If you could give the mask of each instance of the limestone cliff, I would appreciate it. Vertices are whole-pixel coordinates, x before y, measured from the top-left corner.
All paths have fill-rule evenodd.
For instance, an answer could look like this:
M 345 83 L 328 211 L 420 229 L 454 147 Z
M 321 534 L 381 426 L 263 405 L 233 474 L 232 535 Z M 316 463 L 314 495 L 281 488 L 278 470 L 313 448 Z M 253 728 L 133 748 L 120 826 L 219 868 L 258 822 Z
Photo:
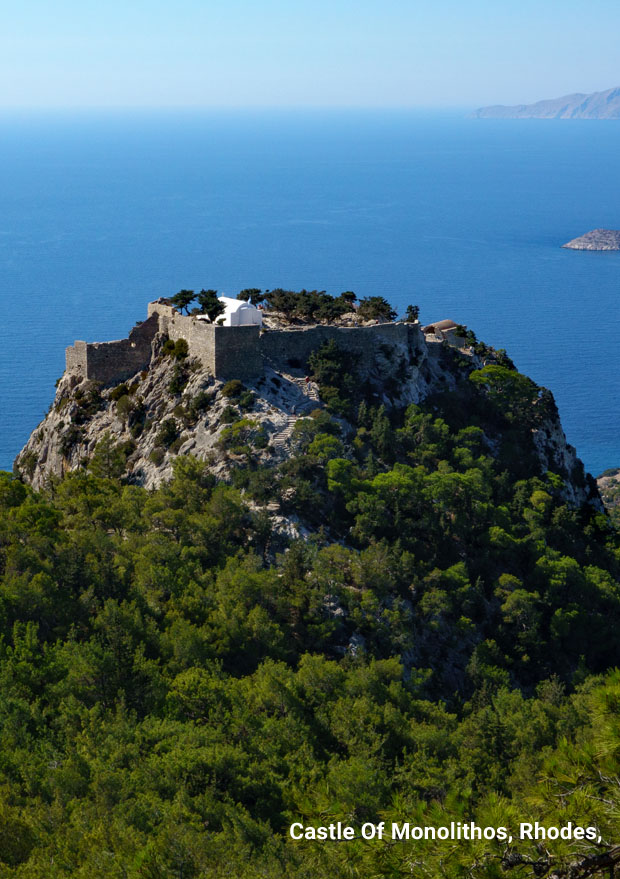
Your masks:
M 207 460 L 216 476 L 225 476 L 235 456 L 225 449 L 228 428 L 240 419 L 251 423 L 247 429 L 265 446 L 260 458 L 265 462 L 281 460 L 297 422 L 322 405 L 316 384 L 308 380 L 302 361 L 307 355 L 309 334 L 303 330 L 270 334 L 269 358 L 250 380 L 247 376 L 246 364 L 240 364 L 239 374 L 244 375 L 244 383 L 216 378 L 200 359 L 165 350 L 166 335 L 155 338 L 147 367 L 122 383 L 106 387 L 69 370 L 60 378 L 52 407 L 17 458 L 14 466 L 37 489 L 49 479 L 86 466 L 103 436 L 108 434 L 115 444 L 123 443 L 127 457 L 126 477 L 151 489 L 171 476 L 173 459 L 179 454 L 192 454 Z M 454 385 L 455 379 L 438 366 L 438 345 L 428 348 L 420 331 L 416 330 L 417 348 L 409 348 L 406 334 L 383 345 L 359 363 L 359 378 L 372 383 L 377 401 L 389 407 L 406 405 L 426 397 L 433 387 Z M 290 356 L 292 350 L 300 352 L 300 359 Z
M 271 331 L 261 369 L 252 377 L 243 369 L 244 380 L 216 377 L 200 358 L 189 355 L 184 338 L 173 340 L 160 332 L 152 341 L 148 364 L 122 382 L 104 386 L 71 369 L 60 379 L 51 408 L 16 459 L 15 470 L 37 489 L 71 471 L 87 468 L 101 475 L 121 475 L 125 480 L 152 488 L 169 479 L 176 456 L 190 454 L 207 462 L 210 471 L 219 478 L 228 479 L 233 468 L 242 464 L 250 446 L 259 464 L 276 465 L 288 455 L 298 424 L 324 406 L 318 385 L 308 376 L 307 358 L 313 336 L 302 330 L 286 332 Z M 394 412 L 452 390 L 470 393 L 468 376 L 486 363 L 497 363 L 496 352 L 484 345 L 473 346 L 428 327 L 424 333 L 419 325 L 391 325 L 393 332 L 380 327 L 365 357 L 348 330 L 318 334 L 314 343 L 341 338 L 357 358 L 358 380 L 363 382 L 372 402 Z M 598 495 L 571 446 L 567 444 L 554 404 L 544 420 L 531 429 L 531 445 L 540 474 L 550 469 L 563 478 L 565 498 L 575 506 L 588 502 L 600 506 Z M 492 455 L 502 439 L 489 432 L 485 439 Z M 344 437 L 349 429 L 345 418 L 340 419 Z

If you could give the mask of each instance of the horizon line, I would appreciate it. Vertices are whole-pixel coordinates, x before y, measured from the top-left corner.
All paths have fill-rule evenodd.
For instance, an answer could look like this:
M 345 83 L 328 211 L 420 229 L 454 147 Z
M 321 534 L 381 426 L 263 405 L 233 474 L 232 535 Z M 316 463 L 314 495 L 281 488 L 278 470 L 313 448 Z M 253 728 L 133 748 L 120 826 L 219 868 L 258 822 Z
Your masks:
M 107 111 L 122 112 L 269 112 L 331 111 L 335 112 L 350 111 L 430 111 L 439 112 L 462 111 L 466 112 L 472 109 L 476 109 L 482 105 L 464 104 L 341 104 L 266 104 L 258 105 L 186 104 L 157 105 L 141 104 L 105 104 L 83 105 L 0 105 L 0 114 L 13 113 L 48 112 L 103 112 Z

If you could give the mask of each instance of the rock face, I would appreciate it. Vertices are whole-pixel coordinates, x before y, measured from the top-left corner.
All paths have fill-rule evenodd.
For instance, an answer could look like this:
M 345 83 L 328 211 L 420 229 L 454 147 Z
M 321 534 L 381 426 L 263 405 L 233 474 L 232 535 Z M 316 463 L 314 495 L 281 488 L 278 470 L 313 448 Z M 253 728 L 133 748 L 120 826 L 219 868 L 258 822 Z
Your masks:
M 440 363 L 440 345 L 427 346 L 418 325 L 393 325 L 377 326 L 376 346 L 370 345 L 374 330 L 370 327 L 365 357 L 350 329 L 319 327 L 290 332 L 269 331 L 264 340 L 265 356 L 251 378 L 246 363 L 241 362 L 236 386 L 231 389 L 229 371 L 221 378 L 198 357 L 190 355 L 180 360 L 164 348 L 168 334 L 159 334 L 152 342 L 150 360 L 141 370 L 119 382 L 104 385 L 69 367 L 58 383 L 55 398 L 47 416 L 32 435 L 14 463 L 17 471 L 37 489 L 50 479 L 80 468 L 91 458 L 98 443 L 106 434 L 116 447 L 122 445 L 127 456 L 127 473 L 130 480 L 151 489 L 170 478 L 175 456 L 189 453 L 209 462 L 212 473 L 225 479 L 234 457 L 235 438 L 226 433 L 232 420 L 240 416 L 247 424 L 237 430 L 265 447 L 261 454 L 262 463 L 277 463 L 286 455 L 296 422 L 322 406 L 316 385 L 306 381 L 305 359 L 311 350 L 332 339 L 339 339 L 359 356 L 360 378 L 374 386 L 378 403 L 401 407 L 420 400 L 434 387 L 454 387 L 455 376 L 445 375 Z M 300 356 L 292 365 L 292 349 Z
M 305 361 L 292 362 L 290 333 L 282 332 L 282 352 L 276 331 L 270 331 L 269 359 L 264 358 L 259 374 L 243 380 L 217 377 L 198 357 L 179 353 L 166 334 L 158 334 L 152 342 L 150 359 L 144 368 L 120 383 L 104 385 L 69 369 L 59 381 L 53 405 L 15 461 L 15 471 L 37 489 L 69 472 L 89 467 L 95 475 L 123 475 L 126 481 L 152 488 L 170 479 L 177 455 L 193 455 L 206 462 L 211 473 L 226 481 L 251 446 L 259 464 L 270 466 L 280 464 L 294 448 L 297 425 L 322 406 L 318 386 L 308 379 Z M 468 374 L 495 360 L 495 352 L 487 347 L 484 357 L 468 347 L 438 336 L 434 325 L 425 333 L 418 324 L 407 325 L 402 332 L 381 330 L 378 345 L 365 354 L 357 351 L 359 380 L 364 382 L 376 404 L 398 409 L 420 402 L 436 393 L 468 386 Z M 565 485 L 564 496 L 571 505 L 592 503 L 600 508 L 600 500 L 572 446 L 567 444 L 555 406 L 547 419 L 533 432 L 532 439 L 541 474 L 549 470 L 562 475 Z M 349 328 L 317 334 L 316 345 L 354 339 Z M 313 334 L 309 331 L 296 334 L 300 353 Z M 497 454 L 498 439 L 489 435 L 487 442 L 490 455 Z M 341 421 L 344 435 L 348 429 L 346 421 Z
M 620 527 L 620 468 L 613 468 L 601 474 L 596 480 L 601 497 L 606 510 L 613 521 Z
M 528 118 L 551 119 L 620 119 L 620 88 L 613 88 L 605 91 L 588 94 L 577 93 L 565 96 L 556 99 L 544 100 L 531 104 L 524 104 L 513 106 L 496 105 L 477 109 L 471 114 L 471 118 L 486 118 L 523 119 Z
M 579 250 L 602 251 L 616 251 L 620 250 L 620 231 L 616 230 L 596 229 L 589 232 L 584 235 L 574 239 L 563 245 L 564 248 Z

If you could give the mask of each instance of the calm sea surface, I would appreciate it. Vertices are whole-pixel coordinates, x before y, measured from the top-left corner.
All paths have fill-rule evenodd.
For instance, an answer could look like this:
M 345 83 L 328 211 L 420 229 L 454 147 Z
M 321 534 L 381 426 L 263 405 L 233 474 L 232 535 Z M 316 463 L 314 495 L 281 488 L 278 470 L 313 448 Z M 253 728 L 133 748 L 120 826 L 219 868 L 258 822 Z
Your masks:
M 568 438 L 593 474 L 620 463 L 620 253 L 570 252 L 559 245 L 595 227 L 620 228 L 620 122 L 467 120 L 456 114 L 306 112 L 302 113 L 40 115 L 0 116 L 0 468 L 10 469 L 13 458 L 46 411 L 64 365 L 64 348 L 76 338 L 92 341 L 120 338 L 145 314 L 147 301 L 183 288 L 213 287 L 231 296 L 244 286 L 310 288 L 384 295 L 403 311 L 408 302 L 420 304 L 424 323 L 448 317 L 471 326 L 483 341 L 507 349 L 520 369 L 554 391 Z

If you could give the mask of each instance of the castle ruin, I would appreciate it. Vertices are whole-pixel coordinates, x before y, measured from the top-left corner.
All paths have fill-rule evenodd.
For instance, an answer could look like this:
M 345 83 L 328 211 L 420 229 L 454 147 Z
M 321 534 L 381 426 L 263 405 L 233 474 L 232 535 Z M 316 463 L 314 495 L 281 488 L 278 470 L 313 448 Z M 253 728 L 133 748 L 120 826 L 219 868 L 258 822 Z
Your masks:
M 205 322 L 192 315 L 183 315 L 163 300 L 148 303 L 148 319 L 133 328 L 126 339 L 107 342 L 89 343 L 77 341 L 66 349 L 66 372 L 111 386 L 125 380 L 149 366 L 156 337 L 167 337 L 174 341 L 185 339 L 188 345 L 188 355 L 200 360 L 203 366 L 216 378 L 226 380 L 233 378 L 249 381 L 259 379 L 267 364 L 276 369 L 305 365 L 311 352 L 332 338 L 341 347 L 360 356 L 361 361 L 372 365 L 381 349 L 398 347 L 411 361 L 424 345 L 424 337 L 419 325 L 403 322 L 376 324 L 358 327 L 317 325 L 268 330 L 257 326 L 221 326 Z

